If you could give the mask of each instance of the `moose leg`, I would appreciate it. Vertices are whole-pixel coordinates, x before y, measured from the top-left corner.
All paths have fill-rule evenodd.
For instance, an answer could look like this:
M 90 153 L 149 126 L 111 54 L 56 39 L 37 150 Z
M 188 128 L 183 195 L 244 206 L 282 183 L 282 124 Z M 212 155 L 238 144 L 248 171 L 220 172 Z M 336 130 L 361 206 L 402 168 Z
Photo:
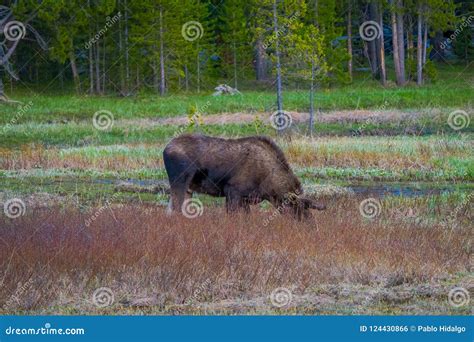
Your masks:
M 183 203 L 185 199 L 186 192 L 186 188 L 184 186 L 180 185 L 179 186 L 175 186 L 170 189 L 170 200 L 168 206 L 168 213 L 170 213 L 174 211 L 180 211 Z
M 250 199 L 248 198 L 242 198 L 240 205 L 240 208 L 244 210 L 245 213 L 250 213 L 250 204 L 252 203 Z
M 226 211 L 229 213 L 237 210 L 243 207 L 243 200 L 239 193 L 239 192 L 234 189 L 230 188 L 224 190 L 226 198 Z
M 182 181 L 178 183 L 171 186 L 170 193 L 170 200 L 168 206 L 167 212 L 170 213 L 174 211 L 181 211 L 184 201 L 192 196 L 192 193 L 189 189 L 189 185 L 192 179 L 192 176 L 188 176 Z

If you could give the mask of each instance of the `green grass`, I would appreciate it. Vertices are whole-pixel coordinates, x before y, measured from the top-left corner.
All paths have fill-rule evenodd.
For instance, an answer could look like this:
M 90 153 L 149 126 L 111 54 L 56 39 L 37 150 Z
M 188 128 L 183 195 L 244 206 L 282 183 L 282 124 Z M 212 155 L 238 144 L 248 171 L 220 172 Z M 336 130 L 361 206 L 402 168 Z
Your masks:
M 117 119 L 161 118 L 186 115 L 197 109 L 206 114 L 229 112 L 271 112 L 275 110 L 275 95 L 273 89 L 262 91 L 243 91 L 243 95 L 214 97 L 210 95 L 212 90 L 199 94 L 172 94 L 162 97 L 152 94 L 143 94 L 130 98 L 121 98 L 114 96 L 77 96 L 69 94 L 43 93 L 42 89 L 34 90 L 16 89 L 9 95 L 13 98 L 22 101 L 26 104 L 31 102 L 31 107 L 23 113 L 19 113 L 19 108 L 1 105 L 0 124 L 37 122 L 38 123 L 52 123 L 73 120 L 71 121 L 91 120 L 94 113 L 100 110 L 110 110 Z M 436 108 L 472 108 L 474 71 L 462 65 L 453 67 L 440 65 L 439 80 L 435 83 L 427 84 L 420 88 L 412 84 L 402 88 L 392 86 L 384 88 L 375 81 L 367 79 L 367 75 L 359 75 L 353 84 L 334 88 L 318 89 L 315 99 L 316 107 L 324 111 L 347 109 L 413 109 Z M 309 106 L 307 90 L 286 90 L 283 95 L 284 109 L 296 111 L 308 111 Z
M 71 122 L 63 124 L 52 124 L 48 125 L 31 123 L 6 127 L 0 131 L 0 147 L 7 148 L 14 148 L 26 144 L 40 144 L 46 146 L 70 146 L 103 145 L 138 143 L 154 143 L 170 140 L 174 135 L 185 132 L 198 132 L 216 136 L 237 137 L 260 134 L 276 137 L 276 131 L 269 125 L 256 125 L 252 123 L 216 125 L 208 125 L 201 127 L 175 126 L 169 125 L 158 125 L 146 127 L 133 125 L 127 126 L 122 125 L 112 127 L 111 131 L 97 131 L 91 123 L 79 123 Z M 315 123 L 314 128 L 315 135 L 320 136 L 332 135 L 345 136 L 372 135 L 402 135 L 453 134 L 453 130 L 448 125 L 446 120 L 447 114 L 434 118 L 421 118 L 416 122 L 408 121 L 388 123 L 373 123 L 369 124 L 357 123 Z M 291 129 L 297 133 L 306 133 L 307 129 L 306 125 L 295 125 Z M 474 126 L 471 125 L 462 130 L 462 133 L 474 133 Z

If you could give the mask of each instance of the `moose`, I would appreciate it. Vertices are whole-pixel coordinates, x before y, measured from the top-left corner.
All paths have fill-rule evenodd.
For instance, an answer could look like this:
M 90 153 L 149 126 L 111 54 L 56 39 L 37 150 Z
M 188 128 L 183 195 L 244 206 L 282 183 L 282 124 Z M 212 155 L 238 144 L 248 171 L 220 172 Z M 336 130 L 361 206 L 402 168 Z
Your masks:
M 192 196 L 193 192 L 201 193 L 216 197 L 225 197 L 227 213 L 239 210 L 250 211 L 250 205 L 257 204 L 264 200 L 269 201 L 274 207 L 283 212 L 291 213 L 299 220 L 311 218 L 310 209 L 324 210 L 325 206 L 303 196 L 303 190 L 300 182 L 291 169 L 282 151 L 273 140 L 264 136 L 254 136 L 235 139 L 225 139 L 196 134 L 185 134 L 174 138 L 168 143 L 163 152 L 163 158 L 170 185 L 170 197 L 168 212 L 182 210 L 183 203 Z

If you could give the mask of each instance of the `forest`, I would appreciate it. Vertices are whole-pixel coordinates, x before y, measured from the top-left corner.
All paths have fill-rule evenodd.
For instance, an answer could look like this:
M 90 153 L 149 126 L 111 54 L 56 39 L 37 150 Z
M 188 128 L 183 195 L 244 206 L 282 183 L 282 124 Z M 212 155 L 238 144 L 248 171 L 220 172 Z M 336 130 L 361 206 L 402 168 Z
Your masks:
M 256 89 L 267 90 L 284 87 L 295 89 L 306 89 L 352 83 L 354 73 L 365 72 L 384 86 L 394 84 L 401 87 L 413 82 L 420 86 L 437 79 L 437 62 L 448 63 L 453 60 L 468 63 L 474 56 L 472 26 L 474 3 L 449 0 L 340 0 L 252 0 L 243 2 L 238 0 L 212 1 L 145 0 L 141 1 L 119 0 L 23 0 L 9 2 L 0 9 L 0 30 L 6 35 L 0 46 L 1 65 L 0 91 L 4 97 L 10 88 L 22 87 L 66 89 L 79 94 L 116 94 L 120 96 L 132 96 L 143 91 L 164 95 L 185 92 L 209 92 L 221 82 L 238 89 Z

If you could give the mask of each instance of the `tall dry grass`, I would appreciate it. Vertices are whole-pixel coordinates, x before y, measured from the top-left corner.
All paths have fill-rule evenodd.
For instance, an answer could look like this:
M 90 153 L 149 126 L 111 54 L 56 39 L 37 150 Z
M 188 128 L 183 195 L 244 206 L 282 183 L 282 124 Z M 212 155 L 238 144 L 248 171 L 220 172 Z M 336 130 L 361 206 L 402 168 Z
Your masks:
M 265 296 L 278 286 L 291 287 L 302 293 L 319 284 L 391 284 L 435 282 L 458 272 L 466 272 L 469 266 L 470 230 L 466 227 L 453 231 L 441 226 L 421 227 L 409 222 L 389 222 L 382 218 L 371 221 L 363 218 L 359 213 L 358 200 L 335 203 L 327 211 L 315 213 L 314 222 L 298 222 L 289 217 L 279 216 L 267 221 L 273 212 L 253 212 L 249 215 L 240 214 L 226 215 L 221 208 L 205 208 L 202 216 L 192 219 L 178 215 L 167 216 L 161 208 L 128 205 L 82 212 L 74 209 L 66 210 L 53 209 L 39 210 L 16 219 L 0 218 L 0 283 L 0 312 L 11 312 L 15 310 L 51 310 L 58 313 L 80 312 L 88 302 L 94 289 L 105 286 L 113 289 L 117 303 L 127 303 L 136 298 L 159 297 L 161 305 L 181 304 L 194 297 L 196 289 L 206 284 L 196 301 L 211 302 L 232 298 L 248 299 L 257 296 Z M 4 305 L 22 286 L 27 286 L 13 306 Z
M 380 168 L 395 170 L 417 169 L 430 170 L 442 168 L 450 168 L 449 160 L 466 160 L 471 159 L 472 142 L 452 139 L 439 139 L 435 137 L 422 138 L 410 137 L 399 138 L 387 137 L 321 137 L 312 140 L 307 138 L 288 141 L 281 139 L 277 141 L 292 165 L 303 167 L 323 167 Z M 122 145 L 106 146 L 91 146 L 75 148 L 52 148 L 46 149 L 37 145 L 30 145 L 24 146 L 19 150 L 0 149 L 0 169 L 11 170 L 39 168 L 45 169 L 56 168 L 111 170 L 134 170 L 144 168 L 163 168 L 162 153 L 165 143 L 155 144 Z

